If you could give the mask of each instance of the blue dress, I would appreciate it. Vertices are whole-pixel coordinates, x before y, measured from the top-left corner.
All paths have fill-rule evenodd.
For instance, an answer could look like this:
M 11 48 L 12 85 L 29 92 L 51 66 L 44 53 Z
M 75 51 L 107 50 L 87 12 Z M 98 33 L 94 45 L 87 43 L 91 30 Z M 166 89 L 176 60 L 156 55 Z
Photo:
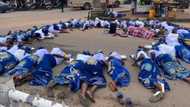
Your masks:
M 56 84 L 61 85 L 69 85 L 71 90 L 74 92 L 78 91 L 80 88 L 80 83 L 81 85 L 80 78 L 80 71 L 83 71 L 84 69 L 84 63 L 81 61 L 77 60 L 75 61 L 69 65 L 68 65 L 61 71 L 59 75 L 54 77 L 54 79 L 53 79 Z
M 182 33 L 184 34 L 180 34 L 179 38 L 179 42 L 183 44 L 185 46 L 190 49 L 190 33 Z
M 56 61 L 53 55 L 49 54 L 45 54 L 41 61 L 39 63 L 36 68 L 32 73 L 32 79 L 30 83 L 32 85 L 34 85 L 47 86 L 49 82 L 52 78 L 53 73 L 52 69 L 56 66 Z
M 86 72 L 81 72 L 81 79 L 90 85 L 95 85 L 101 87 L 105 87 L 106 85 L 106 81 L 104 77 L 103 70 L 104 72 L 105 65 L 103 61 L 98 61 L 94 64 L 87 64 L 86 62 L 85 69 Z
M 176 53 L 177 58 L 178 58 L 184 61 L 185 62 L 190 64 L 190 48 L 189 50 L 186 46 L 182 45 L 177 46 L 175 47 Z
M 129 85 L 130 81 L 130 74 L 127 68 L 122 65 L 122 61 L 118 59 L 114 58 L 111 58 L 110 62 L 111 64 L 111 70 L 109 71 L 112 78 L 112 80 L 113 80 L 115 81 L 117 86 L 124 87 Z
M 100 61 L 99 61 L 94 65 L 90 65 L 79 60 L 76 60 L 75 62 L 65 67 L 61 73 L 57 76 L 54 79 L 55 83 L 59 85 L 63 85 L 67 84 L 70 85 L 71 90 L 75 92 L 79 90 L 80 88 L 81 82 L 84 82 L 88 84 L 89 85 L 96 85 L 100 87 L 102 87 L 106 86 L 106 81 L 103 74 L 104 67 L 104 63 L 103 63 Z
M 183 66 L 174 60 L 172 58 L 169 54 L 163 54 L 159 55 L 156 59 L 157 64 L 158 64 L 164 73 L 165 76 L 169 79 L 173 80 L 180 79 L 184 79 L 190 77 L 190 70 L 187 69 Z
M 37 65 L 37 58 L 38 60 L 37 56 L 28 56 L 26 57 L 20 61 L 18 65 L 13 69 L 8 72 L 8 75 L 20 76 L 25 77 L 23 76 L 30 74 L 28 73 L 32 72 L 33 68 Z
M 163 79 L 161 79 L 161 77 L 159 69 L 155 63 L 149 58 L 147 58 L 143 60 L 140 64 L 140 71 L 138 77 L 139 81 L 143 84 L 144 87 L 152 89 L 153 87 L 154 89 L 156 84 L 157 85 L 159 83 L 163 83 L 165 87 L 165 90 L 169 91 L 170 89 L 169 84 Z
M 16 57 L 10 53 L 6 51 L 0 51 L 0 74 L 6 73 L 7 72 L 12 69 L 17 65 L 18 61 Z

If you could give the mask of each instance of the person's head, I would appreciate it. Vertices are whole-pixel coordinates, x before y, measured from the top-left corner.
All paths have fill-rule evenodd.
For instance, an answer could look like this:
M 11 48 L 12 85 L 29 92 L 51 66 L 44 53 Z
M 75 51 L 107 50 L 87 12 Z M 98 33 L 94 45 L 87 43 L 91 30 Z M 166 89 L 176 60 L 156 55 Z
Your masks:
M 46 48 L 42 47 L 38 47 L 40 48 L 37 48 L 33 55 L 35 55 L 39 57 L 39 60 L 41 60 L 45 54 L 49 54 L 49 52 Z
M 156 51 L 155 50 L 151 50 L 150 49 L 149 54 L 151 58 L 151 59 L 155 59 L 156 57 Z
M 6 44 L 8 48 L 12 47 L 14 44 L 14 40 L 12 38 L 8 38 L 6 41 Z
M 11 35 L 12 33 L 11 29 L 7 34 L 7 35 Z
M 114 51 L 110 53 L 109 56 L 111 58 L 115 58 L 121 60 L 122 60 L 121 56 L 118 52 Z
M 136 57 L 136 61 L 141 61 L 149 56 L 147 54 L 144 50 L 141 50 L 137 52 Z
M 175 28 L 172 30 L 173 31 L 171 32 L 176 34 L 177 32 L 177 28 Z
M 89 50 L 84 50 L 82 53 L 82 54 L 91 56 L 92 55 Z

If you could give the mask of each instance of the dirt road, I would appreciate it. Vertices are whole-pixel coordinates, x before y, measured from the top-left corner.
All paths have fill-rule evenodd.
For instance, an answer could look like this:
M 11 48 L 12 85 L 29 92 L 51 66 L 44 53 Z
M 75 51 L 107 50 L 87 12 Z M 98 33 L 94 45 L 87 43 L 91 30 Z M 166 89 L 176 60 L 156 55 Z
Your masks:
M 78 30 L 73 31 L 68 34 L 61 34 L 56 38 L 52 40 L 45 40 L 42 42 L 36 42 L 31 45 L 37 47 L 42 46 L 46 47 L 50 49 L 53 47 L 59 47 L 67 51 L 73 52 L 74 53 L 82 51 L 80 50 L 88 49 L 92 51 L 96 51 L 97 50 L 102 49 L 108 53 L 112 51 L 118 51 L 124 54 L 128 55 L 133 52 L 134 52 L 138 45 L 143 44 L 151 43 L 153 41 L 151 40 L 148 41 L 144 39 L 134 38 L 127 38 L 113 37 L 107 34 L 101 29 L 94 29 L 83 32 Z M 137 80 L 138 70 L 137 68 L 131 66 L 131 62 L 129 58 L 126 65 L 127 66 L 131 74 L 132 79 L 129 87 L 120 90 L 124 92 L 129 96 L 136 102 L 140 105 L 137 107 L 190 107 L 190 92 L 189 94 L 190 89 L 190 85 L 181 81 L 169 81 L 171 87 L 171 91 L 167 93 L 164 100 L 156 104 L 152 104 L 148 102 L 148 98 L 152 95 L 151 91 L 144 88 Z M 0 14 L 0 33 L 6 33 L 8 30 L 12 29 L 16 30 L 29 28 L 34 25 L 44 25 L 53 23 L 62 20 L 64 21 L 73 18 L 83 18 L 87 16 L 87 11 L 67 11 L 64 13 L 60 13 L 60 10 L 51 10 L 49 11 L 40 11 L 20 12 L 8 13 L 4 14 Z M 111 98 L 111 93 L 108 88 L 103 88 L 98 91 L 95 95 L 96 101 L 97 103 L 93 104 L 92 107 L 121 107 L 116 101 Z M 55 88 L 56 93 L 61 92 L 59 91 L 64 91 L 66 98 L 63 100 L 72 107 L 81 107 L 77 93 L 73 93 L 69 92 L 68 88 L 59 86 Z M 43 88 L 36 87 L 32 87 L 26 84 L 17 88 L 30 93 L 33 91 L 39 92 L 43 97 L 46 97 L 46 94 Z M 64 65 L 60 65 L 53 70 L 57 73 L 63 69 Z M 190 24 L 184 24 L 189 27 Z M 190 67 L 190 65 L 186 66 Z

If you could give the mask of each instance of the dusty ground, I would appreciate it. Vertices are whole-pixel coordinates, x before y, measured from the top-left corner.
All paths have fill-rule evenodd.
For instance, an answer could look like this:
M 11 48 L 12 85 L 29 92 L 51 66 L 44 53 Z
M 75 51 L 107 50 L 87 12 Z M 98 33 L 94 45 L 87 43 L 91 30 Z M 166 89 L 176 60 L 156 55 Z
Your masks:
M 88 49 L 92 51 L 97 51 L 95 50 L 103 49 L 107 53 L 114 51 L 118 51 L 124 54 L 128 55 L 135 51 L 136 47 L 140 44 L 146 44 L 152 42 L 151 40 L 148 41 L 143 39 L 135 38 L 128 38 L 110 37 L 112 36 L 107 34 L 101 29 L 94 29 L 84 32 L 77 30 L 72 31 L 68 34 L 61 34 L 56 38 L 52 40 L 45 40 L 41 42 L 34 42 L 33 45 L 35 47 L 42 46 L 46 47 L 50 49 L 53 47 L 59 47 L 65 50 L 74 54 L 81 51 L 81 50 Z M 131 66 L 131 62 L 132 61 L 128 60 L 126 65 L 131 73 L 132 78 L 130 86 L 126 88 L 120 89 L 124 92 L 129 96 L 136 102 L 138 103 L 138 107 L 190 107 L 190 101 L 189 103 L 190 95 L 189 91 L 190 89 L 190 85 L 181 81 L 169 81 L 172 90 L 166 94 L 165 99 L 158 103 L 152 104 L 148 102 L 148 98 L 152 95 L 151 91 L 144 88 L 137 80 L 138 70 L 137 68 Z M 0 14 L 0 34 L 5 33 L 9 30 L 12 29 L 16 30 L 21 29 L 25 29 L 29 28 L 34 25 L 42 25 L 50 23 L 57 22 L 61 20 L 67 20 L 71 18 L 83 18 L 87 16 L 87 11 L 67 11 L 61 14 L 59 10 L 52 10 L 50 11 L 43 11 L 21 12 L 16 12 L 12 13 Z M 95 96 L 97 103 L 93 104 L 92 107 L 121 107 L 118 103 L 111 98 L 111 91 L 107 88 L 103 88 L 98 91 Z M 63 100 L 72 107 L 81 107 L 77 93 L 73 93 L 69 92 L 68 87 L 56 87 L 54 91 L 57 93 L 63 90 L 66 98 Z M 38 92 L 42 97 L 47 97 L 45 92 L 43 88 L 39 87 L 32 87 L 27 84 L 17 88 L 30 93 L 34 93 Z M 55 74 L 59 73 L 64 67 L 64 64 L 55 68 Z M 190 23 L 183 24 L 190 27 Z M 186 66 L 190 68 L 189 64 Z M 57 100 L 61 102 L 58 98 Z

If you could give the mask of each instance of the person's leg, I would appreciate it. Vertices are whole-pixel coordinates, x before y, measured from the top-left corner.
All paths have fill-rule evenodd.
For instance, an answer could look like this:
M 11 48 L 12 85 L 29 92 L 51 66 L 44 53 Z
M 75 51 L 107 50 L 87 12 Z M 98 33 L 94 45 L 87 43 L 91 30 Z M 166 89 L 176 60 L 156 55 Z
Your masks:
M 63 13 L 64 11 L 64 4 L 62 0 L 61 9 Z
M 61 31 L 60 29 L 60 33 L 68 33 L 70 32 L 66 29 L 62 29 Z
M 164 84 L 160 83 L 159 83 L 157 84 L 156 85 L 156 90 L 157 88 L 160 92 L 164 93 L 165 91 Z
M 156 92 L 152 95 L 154 96 L 150 97 L 149 101 L 152 103 L 155 103 L 163 99 L 164 98 L 165 90 L 164 84 L 160 83 L 159 83 L 155 85 L 155 90 Z
M 89 107 L 90 106 L 90 102 L 89 101 L 86 97 L 87 87 L 88 89 L 88 84 L 84 83 L 82 83 L 80 92 L 79 96 L 80 102 L 84 107 Z
M 190 84 L 190 76 L 189 78 L 185 78 L 184 81 Z
M 87 97 L 94 103 L 95 103 L 94 96 L 94 94 L 96 90 L 98 87 L 99 86 L 96 85 L 92 86 L 92 88 L 86 92 Z
M 56 85 L 55 81 L 51 80 L 53 81 L 50 81 L 47 87 L 47 91 L 46 89 L 48 96 L 49 97 L 54 97 L 53 86 L 54 88 L 57 84 Z
M 85 97 L 85 96 L 88 86 L 86 83 L 82 83 L 80 93 L 81 97 Z
M 109 84 L 109 88 L 110 88 L 112 92 L 114 92 L 118 91 L 117 87 L 116 82 L 112 80 Z

